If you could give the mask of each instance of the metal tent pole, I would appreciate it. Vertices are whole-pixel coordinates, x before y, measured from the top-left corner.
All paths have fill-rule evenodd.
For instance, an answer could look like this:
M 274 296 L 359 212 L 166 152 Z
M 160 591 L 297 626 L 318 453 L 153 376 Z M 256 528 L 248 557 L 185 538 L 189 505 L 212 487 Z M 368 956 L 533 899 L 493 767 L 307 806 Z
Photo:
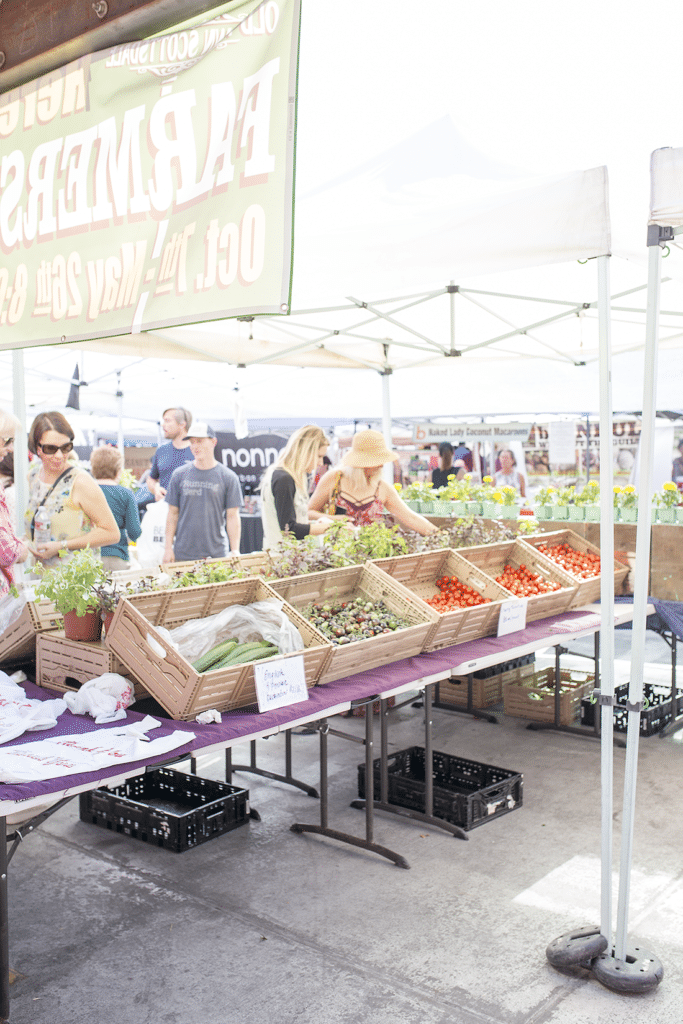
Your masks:
M 14 449 L 15 509 L 15 524 L 18 536 L 23 537 L 25 533 L 24 515 L 28 499 L 28 488 L 27 479 L 28 457 L 26 415 L 25 384 L 23 349 L 17 349 L 12 351 L 13 371 L 13 410 L 22 427 L 15 438 Z
M 613 452 L 612 417 L 610 293 L 610 272 L 609 257 L 601 256 L 598 260 L 599 367 L 600 427 L 600 489 L 601 511 L 600 537 L 601 563 L 605 568 L 601 574 L 600 693 L 605 702 L 600 704 L 601 726 L 601 933 L 611 946 L 612 926 L 612 870 L 613 756 L 614 639 L 614 575 L 609 569 L 614 563 Z M 589 452 L 589 423 L 587 419 L 587 457 Z
M 661 248 L 655 243 L 649 250 L 642 426 L 640 453 L 638 516 L 634 581 L 634 612 L 632 630 L 631 668 L 628 701 L 628 720 L 623 805 L 623 818 L 615 954 L 617 959 L 624 960 L 626 956 L 626 941 L 635 802 L 638 748 L 639 743 L 640 709 L 643 693 L 643 674 L 651 528 L 652 467 L 654 450 L 658 327 L 660 300 Z

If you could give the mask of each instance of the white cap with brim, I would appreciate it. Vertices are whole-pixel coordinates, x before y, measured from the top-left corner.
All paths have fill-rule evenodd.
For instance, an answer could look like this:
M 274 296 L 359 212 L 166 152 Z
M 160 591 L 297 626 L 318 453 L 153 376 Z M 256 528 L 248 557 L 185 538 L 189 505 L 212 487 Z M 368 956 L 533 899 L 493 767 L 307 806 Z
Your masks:
M 190 440 L 193 438 L 216 438 L 216 435 L 212 428 L 205 422 L 195 422 L 191 428 L 191 432 L 184 436 L 184 440 Z

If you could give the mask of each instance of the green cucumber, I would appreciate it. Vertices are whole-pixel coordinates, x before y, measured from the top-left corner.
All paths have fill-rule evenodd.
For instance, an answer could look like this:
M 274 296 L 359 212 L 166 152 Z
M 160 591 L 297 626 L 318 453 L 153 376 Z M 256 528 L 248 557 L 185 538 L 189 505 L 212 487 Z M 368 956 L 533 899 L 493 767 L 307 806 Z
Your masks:
M 224 658 L 238 646 L 238 641 L 235 636 L 226 640 L 222 641 L 191 664 L 198 673 L 206 672 L 213 664 Z
M 241 643 L 231 650 L 229 657 L 237 657 L 244 653 L 253 650 L 259 650 L 271 645 L 269 645 L 264 641 L 260 641 L 256 642 L 247 642 Z
M 272 646 L 270 647 L 264 647 L 246 652 L 236 658 L 232 657 L 227 660 L 227 665 L 225 662 L 219 667 L 230 667 L 276 656 L 280 653 L 276 647 Z

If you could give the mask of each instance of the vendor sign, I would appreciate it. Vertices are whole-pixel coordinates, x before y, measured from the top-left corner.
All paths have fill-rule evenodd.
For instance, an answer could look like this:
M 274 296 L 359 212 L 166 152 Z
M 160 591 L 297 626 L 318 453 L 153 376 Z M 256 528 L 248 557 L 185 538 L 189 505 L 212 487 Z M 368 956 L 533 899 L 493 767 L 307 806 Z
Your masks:
M 92 339 L 245 314 L 288 312 L 290 287 L 299 0 L 239 0 L 219 7 L 210 20 L 189 22 L 172 33 L 90 54 L 0 97 L 0 348 Z
M 529 423 L 512 423 L 481 424 L 465 424 L 461 423 L 449 424 L 418 423 L 413 426 L 413 441 L 424 443 L 440 443 L 444 441 L 454 442 L 463 441 L 469 442 L 482 441 L 501 441 L 510 442 L 516 440 L 526 442 L 533 424 Z

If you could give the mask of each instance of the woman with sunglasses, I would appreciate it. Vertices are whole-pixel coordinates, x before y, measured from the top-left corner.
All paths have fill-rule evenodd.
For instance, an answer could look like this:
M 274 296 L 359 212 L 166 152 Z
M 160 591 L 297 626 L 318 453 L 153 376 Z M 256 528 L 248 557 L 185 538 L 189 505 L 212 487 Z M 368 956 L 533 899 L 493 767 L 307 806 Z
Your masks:
M 4 488 L 0 487 L 0 599 L 8 594 L 14 582 L 13 566 L 24 561 L 27 557 L 29 552 L 27 545 L 21 540 L 16 537 L 14 524 L 6 503 L 4 492 Z M 20 422 L 10 413 L 0 409 L 0 459 L 5 457 L 13 448 L 15 434 Z
M 28 470 L 29 493 L 26 517 L 27 534 L 32 542 L 31 551 L 42 563 L 55 565 L 60 551 L 71 552 L 88 546 L 95 549 L 118 542 L 120 532 L 102 490 L 90 474 L 81 468 L 73 451 L 74 431 L 60 412 L 49 412 L 37 415 L 30 429 L 28 441 L 29 448 L 37 457 Z M 51 539 L 46 542 L 34 542 L 34 520 L 39 508 L 44 510 L 49 520 Z

